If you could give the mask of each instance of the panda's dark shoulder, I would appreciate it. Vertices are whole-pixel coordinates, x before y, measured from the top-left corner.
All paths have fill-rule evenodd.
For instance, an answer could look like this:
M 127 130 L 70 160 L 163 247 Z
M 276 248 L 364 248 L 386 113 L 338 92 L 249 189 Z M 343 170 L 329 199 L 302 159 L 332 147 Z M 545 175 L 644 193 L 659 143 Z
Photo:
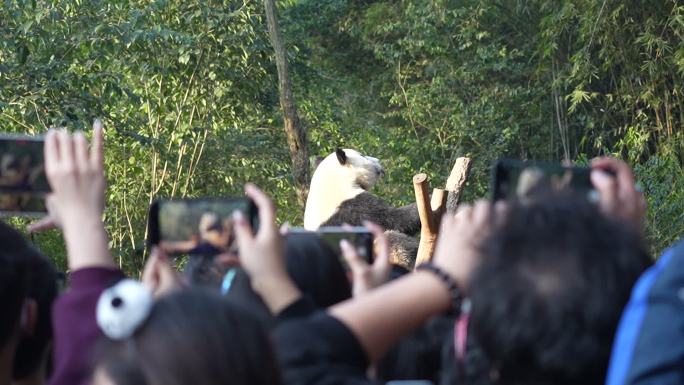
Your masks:
M 345 208 L 349 208 L 362 207 L 366 208 L 375 207 L 384 207 L 388 204 L 380 198 L 368 192 L 362 192 L 353 198 L 343 201 L 340 205 L 340 209 Z

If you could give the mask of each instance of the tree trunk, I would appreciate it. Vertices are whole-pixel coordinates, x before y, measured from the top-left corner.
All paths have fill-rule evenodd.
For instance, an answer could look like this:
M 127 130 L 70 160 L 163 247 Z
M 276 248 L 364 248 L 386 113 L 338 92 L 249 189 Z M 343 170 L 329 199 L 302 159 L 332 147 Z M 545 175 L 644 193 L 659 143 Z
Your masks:
M 303 208 L 308 194 L 309 178 L 309 166 L 307 134 L 298 117 L 288 66 L 286 49 L 283 43 L 277 18 L 275 0 L 264 0 L 268 28 L 271 42 L 274 48 L 279 82 L 279 97 L 284 116 L 284 127 L 287 137 L 291 157 L 293 174 L 299 203 Z

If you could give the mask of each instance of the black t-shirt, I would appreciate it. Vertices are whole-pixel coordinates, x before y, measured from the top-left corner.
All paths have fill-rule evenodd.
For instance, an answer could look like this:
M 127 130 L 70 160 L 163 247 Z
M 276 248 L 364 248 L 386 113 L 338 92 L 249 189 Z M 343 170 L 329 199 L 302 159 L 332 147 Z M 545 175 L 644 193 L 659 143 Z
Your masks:
M 373 385 L 378 384 L 367 379 L 366 372 L 369 362 L 364 350 L 355 336 L 342 322 L 322 311 L 316 311 L 315 306 L 307 298 L 302 298 L 288 307 L 278 316 L 279 325 L 273 332 L 273 336 L 284 379 L 284 383 L 290 385 L 305 385 L 309 384 L 322 385 Z

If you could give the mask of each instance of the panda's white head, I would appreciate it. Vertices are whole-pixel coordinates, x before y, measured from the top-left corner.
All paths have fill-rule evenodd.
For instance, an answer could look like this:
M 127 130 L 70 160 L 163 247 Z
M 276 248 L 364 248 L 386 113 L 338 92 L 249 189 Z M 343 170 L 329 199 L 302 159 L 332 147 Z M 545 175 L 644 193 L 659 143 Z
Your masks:
M 335 153 L 330 155 L 325 159 L 334 157 L 337 161 L 337 172 L 344 183 L 349 183 L 353 186 L 357 186 L 367 191 L 375 185 L 380 176 L 384 175 L 384 170 L 378 159 L 373 157 L 363 155 L 357 151 L 352 149 L 337 149 Z
M 363 192 L 370 190 L 384 173 L 384 169 L 377 158 L 365 156 L 353 149 L 339 149 L 322 160 L 313 174 L 305 210 L 304 227 L 313 231 L 334 214 L 338 206 L 344 201 L 350 199 Z

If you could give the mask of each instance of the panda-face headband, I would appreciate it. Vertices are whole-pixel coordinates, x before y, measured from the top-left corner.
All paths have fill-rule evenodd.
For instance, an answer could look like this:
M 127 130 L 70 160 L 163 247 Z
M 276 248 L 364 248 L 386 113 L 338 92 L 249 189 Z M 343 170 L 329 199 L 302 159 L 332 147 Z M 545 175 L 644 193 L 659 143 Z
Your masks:
M 153 303 L 153 299 L 150 290 L 141 283 L 137 281 L 129 279 L 125 279 L 103 292 L 98 301 L 96 312 L 96 316 L 97 324 L 106 336 L 114 340 L 123 340 L 131 337 L 147 318 L 149 316 Z

